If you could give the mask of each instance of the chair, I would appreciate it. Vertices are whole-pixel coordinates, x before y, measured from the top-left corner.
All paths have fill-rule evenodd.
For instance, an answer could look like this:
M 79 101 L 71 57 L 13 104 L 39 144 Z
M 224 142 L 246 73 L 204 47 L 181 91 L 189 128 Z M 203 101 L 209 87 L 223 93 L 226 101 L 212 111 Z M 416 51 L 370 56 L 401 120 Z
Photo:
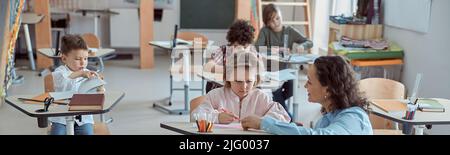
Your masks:
M 97 135 L 110 135 L 110 132 L 108 128 L 106 123 L 103 122 L 99 123 L 96 122 L 94 125 L 94 134 Z M 46 93 L 49 92 L 54 92 L 53 74 L 49 74 L 44 77 L 44 90 Z M 48 133 L 50 133 L 51 127 L 50 125 L 48 128 Z M 103 117 L 102 115 L 101 117 Z
M 95 34 L 90 33 L 86 33 L 82 35 L 82 37 L 86 43 L 89 48 L 100 48 L 101 46 L 100 41 Z
M 403 84 L 399 82 L 387 79 L 379 78 L 368 78 L 359 81 L 359 89 L 363 92 L 364 92 L 367 98 L 370 99 L 404 99 L 405 97 L 405 88 Z M 397 123 L 393 123 L 392 121 L 388 121 L 381 117 L 377 116 L 373 114 L 370 114 L 369 117 L 371 121 L 373 129 L 391 129 L 393 128 L 398 129 L 398 127 Z M 382 133 L 388 133 L 386 132 L 379 132 Z M 390 132 L 393 133 L 395 132 Z
M 94 48 L 99 49 L 101 48 L 101 44 L 100 41 L 96 35 L 91 33 L 86 33 L 82 35 L 83 40 L 84 40 L 89 48 Z M 92 66 L 88 66 L 89 69 L 91 70 L 95 70 L 98 72 L 103 72 L 104 66 L 104 62 L 102 61 L 110 59 L 113 57 L 115 57 L 115 55 L 113 55 L 110 57 L 102 58 L 98 57 L 95 59 L 94 60 L 98 61 L 97 64 L 99 67 L 98 69 L 94 69 Z M 95 56 L 95 53 L 93 52 L 89 52 L 90 57 L 91 56 Z
M 196 71 L 201 71 L 203 70 L 204 60 L 204 50 L 206 47 L 208 43 L 208 38 L 200 34 L 193 32 L 179 32 L 177 36 L 178 39 L 182 39 L 186 41 L 193 42 L 194 42 L 194 40 L 199 38 L 202 42 L 202 60 L 201 65 L 192 65 L 190 68 L 190 77 L 195 77 Z M 182 75 L 183 73 L 183 63 L 181 58 L 179 61 L 176 61 L 174 55 L 175 55 L 179 54 L 177 53 L 172 52 L 171 60 L 170 75 L 170 90 L 169 105 L 172 105 L 172 101 L 173 91 L 179 90 L 180 91 L 184 91 L 184 89 L 173 88 L 173 75 Z M 201 91 L 203 95 L 204 93 L 204 79 L 202 79 L 202 81 L 201 88 L 191 88 L 188 90 L 197 91 Z M 192 56 L 193 55 L 198 53 L 196 53 L 191 51 Z M 192 61 L 192 57 L 191 58 L 191 64 L 195 64 Z
M 197 97 L 191 100 L 190 105 L 190 122 L 194 122 L 195 121 L 191 116 L 193 115 L 191 115 L 193 110 L 197 108 L 199 105 L 203 103 L 206 98 L 205 96 L 201 96 Z

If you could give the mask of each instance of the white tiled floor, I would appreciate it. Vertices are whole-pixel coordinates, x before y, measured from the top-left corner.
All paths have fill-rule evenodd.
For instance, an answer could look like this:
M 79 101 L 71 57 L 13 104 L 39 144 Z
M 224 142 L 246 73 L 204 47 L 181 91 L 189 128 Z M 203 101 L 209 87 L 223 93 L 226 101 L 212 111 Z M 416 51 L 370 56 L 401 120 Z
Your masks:
M 176 133 L 160 128 L 160 122 L 171 121 L 189 121 L 188 116 L 170 115 L 153 109 L 152 105 L 154 101 L 168 97 L 169 93 L 169 77 L 168 70 L 170 63 L 168 55 L 157 52 L 155 61 L 155 68 L 150 70 L 139 70 L 139 60 L 137 56 L 132 60 L 122 60 L 106 61 L 106 65 L 104 73 L 107 83 L 106 90 L 124 91 L 126 94 L 124 98 L 112 111 L 107 114 L 108 117 L 112 117 L 114 121 L 108 126 L 112 134 L 124 135 L 159 134 L 176 134 Z M 42 129 L 38 128 L 36 119 L 28 116 L 8 105 L 5 102 L 0 109 L 0 134 L 46 134 L 46 129 Z M 30 94 L 40 94 L 43 90 L 43 78 L 37 76 L 37 72 L 31 71 L 27 69 L 19 69 L 18 74 L 25 76 L 25 83 L 11 86 L 10 90 L 8 91 L 9 95 Z M 309 121 L 317 119 L 320 106 L 316 104 L 306 104 L 306 93 L 303 85 L 306 77 L 302 74 L 300 82 L 300 95 L 302 102 L 299 107 L 299 120 L 309 126 Z M 183 93 L 179 92 L 174 94 L 177 100 L 183 100 Z M 17 66 L 28 66 L 27 61 L 19 61 Z M 199 92 L 190 92 L 191 98 L 199 96 Z M 200 87 L 200 82 L 195 82 L 191 87 Z M 174 106 L 183 106 L 181 103 Z M 180 83 L 174 86 L 182 86 Z

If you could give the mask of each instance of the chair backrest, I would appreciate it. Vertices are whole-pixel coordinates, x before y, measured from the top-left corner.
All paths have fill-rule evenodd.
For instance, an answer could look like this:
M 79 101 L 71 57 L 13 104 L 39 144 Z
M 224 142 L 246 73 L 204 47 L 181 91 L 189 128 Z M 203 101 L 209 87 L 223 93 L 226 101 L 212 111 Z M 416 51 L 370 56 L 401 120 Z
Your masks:
M 47 75 L 44 78 L 44 92 L 54 92 L 54 85 L 53 80 L 53 76 L 51 73 Z
M 369 79 L 364 79 L 359 81 L 359 87 L 362 92 L 365 92 L 366 97 L 369 99 L 404 99 L 405 97 L 405 86 L 401 83 L 393 80 L 380 78 L 367 78 Z
M 198 97 L 197 97 L 191 100 L 190 105 L 190 116 L 192 116 L 191 115 L 192 111 L 198 107 L 199 105 L 203 103 L 206 97 L 204 96 L 200 96 Z M 194 122 L 193 118 L 191 117 L 190 118 L 191 123 L 192 122 Z
M 392 80 L 380 78 L 368 78 L 359 81 L 359 88 L 365 95 L 369 100 L 372 99 L 404 99 L 405 97 L 405 88 L 403 84 L 399 82 Z M 389 129 L 393 128 L 393 123 L 392 121 L 388 121 L 383 118 L 380 117 L 370 113 L 369 117 L 371 121 L 373 129 L 384 129 L 388 128 Z
M 89 33 L 85 33 L 87 34 L 83 34 L 82 37 L 86 43 L 89 48 L 100 48 L 101 46 L 100 41 L 95 34 Z

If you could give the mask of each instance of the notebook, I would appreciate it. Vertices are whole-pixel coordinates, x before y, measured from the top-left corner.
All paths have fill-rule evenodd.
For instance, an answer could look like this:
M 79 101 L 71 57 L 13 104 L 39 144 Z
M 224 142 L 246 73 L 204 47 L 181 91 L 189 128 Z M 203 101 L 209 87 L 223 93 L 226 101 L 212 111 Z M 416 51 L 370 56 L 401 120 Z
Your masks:
M 419 98 L 417 102 L 418 106 L 419 110 L 420 110 L 424 112 L 445 112 L 445 109 L 443 105 L 439 103 L 439 101 L 432 99 L 421 98 L 420 100 Z
M 389 113 L 394 112 L 403 112 L 407 110 L 407 104 L 398 100 L 372 100 L 372 104 L 384 111 Z
M 103 109 L 104 101 L 105 99 L 104 94 L 74 94 L 69 104 L 69 111 L 92 111 L 101 110 Z

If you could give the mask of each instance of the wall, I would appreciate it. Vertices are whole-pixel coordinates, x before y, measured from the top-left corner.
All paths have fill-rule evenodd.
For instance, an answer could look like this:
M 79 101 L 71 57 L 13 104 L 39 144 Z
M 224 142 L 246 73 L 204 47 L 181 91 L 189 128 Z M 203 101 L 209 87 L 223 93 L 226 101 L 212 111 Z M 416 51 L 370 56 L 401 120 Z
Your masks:
M 405 63 L 402 77 L 402 81 L 409 92 L 411 91 L 415 81 L 415 77 L 417 73 L 423 73 L 422 82 L 418 94 L 419 92 L 420 97 L 437 97 L 450 99 L 450 52 L 448 47 L 447 47 L 450 42 L 449 35 L 450 37 L 450 19 L 448 16 L 450 13 L 450 1 L 446 0 L 433 0 L 432 3 L 430 26 L 429 32 L 425 34 L 407 30 L 386 26 L 384 34 L 385 38 L 399 43 L 405 50 Z M 439 125 L 441 126 L 434 125 L 432 130 L 425 131 L 430 134 L 450 134 L 450 126 Z

